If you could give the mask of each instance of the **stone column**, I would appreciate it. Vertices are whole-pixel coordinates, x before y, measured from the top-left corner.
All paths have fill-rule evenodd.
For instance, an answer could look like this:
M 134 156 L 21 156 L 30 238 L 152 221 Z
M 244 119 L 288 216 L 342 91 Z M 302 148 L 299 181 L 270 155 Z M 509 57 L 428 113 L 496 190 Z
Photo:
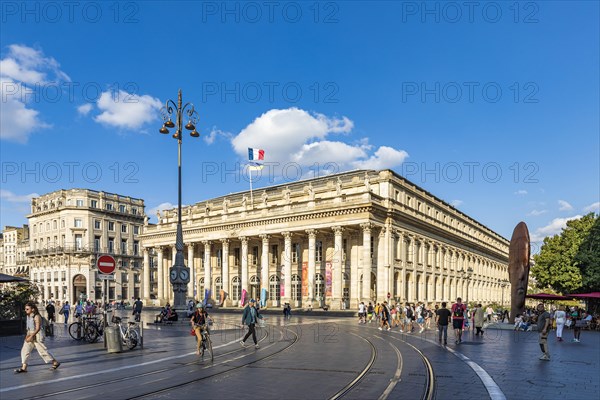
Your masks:
M 385 283 L 386 279 L 387 272 L 385 266 L 385 234 L 386 228 L 382 227 L 379 233 L 377 243 L 377 257 L 376 272 L 377 280 L 376 291 L 377 301 L 384 302 L 387 298 L 387 292 Z
M 210 291 L 210 296 L 207 300 L 214 297 L 212 291 L 212 275 L 211 252 L 211 241 L 203 241 L 204 249 L 204 254 L 205 258 L 203 263 L 204 267 L 204 276 L 205 280 L 204 285 L 204 289 Z
M 157 251 L 157 296 L 159 301 L 159 305 L 163 305 L 165 300 L 164 283 L 164 271 L 163 248 L 158 246 Z
M 308 275 L 308 297 L 305 301 L 313 307 L 314 297 L 315 281 L 316 263 L 316 230 L 310 229 L 305 231 L 308 235 Z
M 291 287 L 292 289 L 291 280 L 291 266 L 292 248 L 292 244 L 291 239 L 293 234 L 289 232 L 283 232 L 284 240 L 284 262 L 283 266 L 284 286 L 284 295 L 281 302 L 289 302 L 291 305 Z
M 342 234 L 344 229 L 338 225 L 331 228 L 334 232 L 334 250 L 332 262 L 333 273 L 332 280 L 332 294 L 333 296 L 332 307 L 336 309 L 342 309 L 343 281 L 342 259 L 343 249 L 343 243 Z
M 371 268 L 372 264 L 371 255 L 371 231 L 372 227 L 371 223 L 364 223 L 360 225 L 363 231 L 363 255 L 362 259 L 361 270 L 363 278 L 362 299 L 368 306 L 368 301 L 372 301 L 370 292 L 371 288 Z
M 269 286 L 269 235 L 263 234 L 259 235 L 262 240 L 261 266 L 261 272 L 260 277 L 261 283 L 261 293 L 259 293 L 259 300 L 262 293 L 262 289 L 265 289 L 268 294 Z M 268 295 L 267 300 L 268 302 Z
M 402 274 L 401 279 L 400 296 L 403 303 L 407 301 L 408 297 L 408 293 L 406 291 L 406 266 L 408 261 L 406 257 L 406 237 L 403 232 L 399 232 L 400 250 L 401 254 L 400 255 L 402 268 L 400 273 Z
M 142 278 L 143 288 L 143 294 L 142 294 L 144 301 L 145 305 L 149 305 L 150 299 L 150 266 L 149 249 L 144 247 L 143 252 L 143 274 Z
M 66 271 L 67 289 L 67 300 L 71 303 L 69 304 L 74 304 L 74 302 L 72 294 L 73 288 L 73 284 L 71 270 L 71 266 L 67 265 Z
M 194 243 L 188 243 L 188 258 L 187 262 L 190 273 L 190 280 L 188 284 L 188 293 L 189 297 L 196 299 L 198 298 L 196 291 L 197 284 L 196 283 L 196 274 L 194 260 Z
M 417 289 L 418 283 L 417 277 L 418 265 L 418 260 L 419 262 L 417 251 L 417 240 L 414 236 L 411 239 L 411 246 L 414 257 L 412 266 L 413 268 L 412 276 L 413 280 L 412 282 L 413 286 L 412 291 L 412 297 L 411 301 L 419 301 L 422 299 L 416 298 L 422 294 Z
M 241 242 L 241 291 L 245 290 L 249 292 L 249 278 L 248 257 L 249 257 L 248 252 L 248 237 L 240 237 L 239 239 Z M 250 294 L 248 293 L 247 297 Z M 245 300 L 248 301 L 248 299 Z
M 225 306 L 230 304 L 229 296 L 230 298 L 229 271 L 229 239 L 221 239 L 222 245 L 222 287 L 225 292 L 228 299 L 224 303 Z
M 351 300 L 350 307 L 357 308 L 361 300 L 359 296 L 360 291 L 359 284 L 359 266 L 360 258 L 358 252 L 356 250 L 358 242 L 358 236 L 353 233 L 349 239 L 349 254 L 346 256 L 349 257 L 350 263 L 350 272 L 351 276 L 350 285 L 350 294 Z

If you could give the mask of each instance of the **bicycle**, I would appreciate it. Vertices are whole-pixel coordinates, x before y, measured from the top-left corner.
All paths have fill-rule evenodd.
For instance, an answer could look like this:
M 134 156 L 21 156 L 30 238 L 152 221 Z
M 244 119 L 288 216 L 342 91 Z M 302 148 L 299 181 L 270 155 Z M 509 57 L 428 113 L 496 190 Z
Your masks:
M 135 328 L 137 324 L 136 322 L 128 322 L 127 329 L 124 329 L 122 322 L 123 319 L 127 319 L 127 317 L 118 317 L 113 315 L 111 322 L 118 326 L 122 341 L 125 346 L 131 350 L 136 347 L 139 341 L 139 334 Z
M 214 359 L 212 344 L 212 342 L 210 338 L 210 333 L 208 327 L 208 325 L 212 325 L 212 322 L 209 321 L 209 322 L 206 326 L 201 332 L 202 338 L 202 350 L 201 357 L 203 358 L 206 350 L 207 351 L 208 351 L 210 357 L 210 361 L 213 361 Z
M 103 336 L 104 332 L 104 316 L 102 313 L 99 321 L 96 315 L 87 318 L 88 322 L 87 323 L 89 327 L 88 330 L 89 331 L 87 339 L 91 344 L 97 341 L 99 337 Z
M 68 328 L 69 335 L 75 340 L 79 341 L 85 338 L 85 340 L 91 343 L 96 340 L 97 336 L 97 331 L 95 327 L 88 322 L 88 318 L 83 317 L 79 317 L 77 321 L 70 324 Z

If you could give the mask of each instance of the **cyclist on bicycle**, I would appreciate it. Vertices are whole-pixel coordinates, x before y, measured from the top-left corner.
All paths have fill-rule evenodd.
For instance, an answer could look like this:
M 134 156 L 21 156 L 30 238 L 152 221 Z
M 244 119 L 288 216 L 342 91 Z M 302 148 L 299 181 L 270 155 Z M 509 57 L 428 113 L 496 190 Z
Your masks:
M 191 320 L 192 329 L 194 330 L 197 340 L 197 349 L 196 354 L 201 356 L 202 342 L 202 332 L 207 330 L 207 323 L 212 320 L 208 315 L 206 309 L 202 303 L 198 303 L 196 307 L 196 312 L 192 315 Z

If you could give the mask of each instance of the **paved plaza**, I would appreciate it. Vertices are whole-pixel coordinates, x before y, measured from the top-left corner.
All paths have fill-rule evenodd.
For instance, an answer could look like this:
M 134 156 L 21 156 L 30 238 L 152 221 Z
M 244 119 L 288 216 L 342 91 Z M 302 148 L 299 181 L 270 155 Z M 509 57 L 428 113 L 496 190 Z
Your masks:
M 169 326 L 149 326 L 144 329 L 144 347 L 109 355 L 100 343 L 92 344 L 72 341 L 61 324 L 57 324 L 56 336 L 48 339 L 48 347 L 62 363 L 58 370 L 52 372 L 36 353 L 32 355 L 28 373 L 14 374 L 13 369 L 20 366 L 20 351 L 23 337 L 2 337 L 0 367 L 0 399 L 74 399 L 97 398 L 125 399 L 136 398 L 159 399 L 235 398 L 278 399 L 398 399 L 517 399 L 534 398 L 557 399 L 597 399 L 600 386 L 600 332 L 583 331 L 581 343 L 550 341 L 551 361 L 541 361 L 536 332 L 518 332 L 488 329 L 482 338 L 466 333 L 463 343 L 455 346 L 453 332 L 449 336 L 448 346 L 439 346 L 434 331 L 428 330 L 422 333 L 402 334 L 397 327 L 390 331 L 379 331 L 374 324 L 359 325 L 352 317 L 294 316 L 288 322 L 278 315 L 266 315 L 266 326 L 258 329 L 260 348 L 240 347 L 240 315 L 216 312 L 212 314 L 216 321 L 212 334 L 215 357 L 213 362 L 195 356 L 195 338 L 190 335 L 189 324 L 179 323 Z M 573 332 L 567 331 L 563 337 L 570 339 Z M 144 318 L 149 321 L 154 317 L 147 312 Z

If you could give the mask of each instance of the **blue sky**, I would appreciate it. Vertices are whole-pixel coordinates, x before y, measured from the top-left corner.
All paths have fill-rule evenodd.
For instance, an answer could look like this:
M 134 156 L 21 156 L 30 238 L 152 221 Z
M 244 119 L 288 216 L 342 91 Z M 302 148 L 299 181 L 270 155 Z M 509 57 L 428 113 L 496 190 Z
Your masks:
M 302 173 L 287 173 L 290 180 L 356 168 L 391 168 L 509 239 L 516 223 L 525 220 L 535 241 L 559 232 L 566 220 L 599 209 L 600 187 L 599 65 L 599 3 L 593 2 L 480 2 L 471 9 L 462 2 L 196 2 L 80 2 L 70 7 L 62 2 L 2 2 L 0 33 L 0 75 L 2 96 L 0 150 L 2 162 L 1 225 L 25 224 L 31 196 L 62 188 L 83 187 L 143 198 L 153 220 L 156 209 L 176 204 L 176 140 L 158 133 L 161 123 L 159 108 L 181 88 L 185 101 L 193 101 L 199 114 L 201 139 L 183 138 L 183 203 L 188 204 L 249 188 L 245 179 L 220 173 L 245 161 L 245 147 L 264 148 L 267 162 L 278 163 L 273 181 L 282 182 L 282 164 L 295 162 Z M 264 178 L 256 186 L 269 184 Z

